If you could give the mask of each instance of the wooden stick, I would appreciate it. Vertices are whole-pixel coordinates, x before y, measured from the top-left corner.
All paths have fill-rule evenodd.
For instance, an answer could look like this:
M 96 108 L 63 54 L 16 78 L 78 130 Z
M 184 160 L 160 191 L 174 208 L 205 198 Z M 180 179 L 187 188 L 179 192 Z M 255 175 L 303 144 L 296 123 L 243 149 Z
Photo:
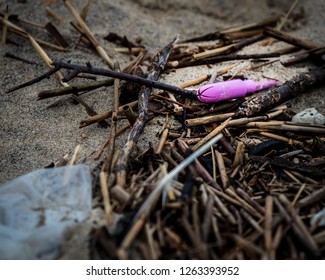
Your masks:
M 213 178 L 215 182 L 217 179 L 217 168 L 215 151 L 213 147 L 211 147 L 211 154 L 212 160 L 213 174 Z
M 227 54 L 243 48 L 243 47 L 256 42 L 263 38 L 263 35 L 258 35 L 251 38 L 245 39 L 244 39 L 237 43 L 225 46 L 213 50 L 209 50 L 196 54 L 194 54 L 193 57 L 183 59 L 183 60 L 179 61 L 177 67 L 186 67 L 195 65 L 206 64 L 210 62 L 206 60 L 212 58 L 217 57 L 222 54 Z M 215 63 L 216 62 L 212 62 L 210 63 Z
M 258 203 L 253 199 L 241 188 L 237 188 L 236 191 L 243 199 L 253 207 L 259 212 L 262 214 L 260 215 L 265 215 L 265 209 Z
M 108 110 L 110 111 L 106 111 L 97 115 L 84 120 L 82 120 L 81 119 L 79 128 L 85 127 L 98 122 L 106 119 L 111 117 L 112 115 L 112 110 Z M 133 101 L 129 103 L 118 108 L 118 114 L 121 114 L 123 111 L 124 106 L 128 106 L 132 108 L 134 108 L 137 106 L 138 102 L 139 101 Z
M 221 62 L 240 60 L 239 63 L 241 63 L 241 61 L 252 59 L 262 59 L 278 57 L 282 54 L 279 52 L 273 51 L 275 52 L 264 53 L 258 54 L 252 53 L 254 54 L 240 54 L 232 53 L 225 55 L 220 55 L 209 57 L 203 59 L 197 60 L 185 60 L 185 59 L 179 62 L 174 68 L 179 68 L 183 67 L 196 66 L 202 65 L 215 64 Z M 290 51 L 297 50 L 292 48 Z
M 131 126 L 133 126 L 136 121 L 137 117 L 132 108 L 133 107 L 131 107 L 127 105 L 126 105 L 122 107 L 123 111 L 124 116 L 125 115 Z
M 117 254 L 118 258 L 124 260 L 128 259 L 128 248 L 129 248 L 131 244 L 142 229 L 144 225 L 145 221 L 145 214 L 137 220 L 133 225 L 131 229 L 130 229 L 125 237 L 122 242 L 119 249 L 118 248 Z
M 114 67 L 114 65 L 111 59 L 106 52 L 99 43 L 98 41 L 93 34 L 82 18 L 77 11 L 76 7 L 74 6 L 70 0 L 64 0 L 64 3 L 74 17 L 85 33 L 87 37 L 90 41 L 97 51 L 98 53 L 108 65 L 112 70 Z
M 140 84 L 149 87 L 161 89 L 172 92 L 176 94 L 183 95 L 187 97 L 190 97 L 196 94 L 196 91 L 190 90 L 185 89 L 160 82 L 155 80 L 151 80 L 148 78 L 144 78 L 126 73 L 119 72 L 104 68 L 94 67 L 89 64 L 85 65 L 75 64 L 60 62 L 53 62 L 52 64 L 59 69 L 63 68 L 68 69 L 75 71 L 75 75 L 71 77 L 65 77 L 68 81 L 79 73 L 86 73 L 96 75 L 106 76 L 123 80 Z
M 72 93 L 75 94 L 86 91 L 88 91 L 103 87 L 112 86 L 115 80 L 111 79 L 105 79 L 105 80 L 82 83 L 79 83 L 79 84 L 67 87 L 48 90 L 42 91 L 37 94 L 38 96 L 38 100 L 41 100 L 58 96 L 67 95 Z
M 202 76 L 194 78 L 195 79 L 190 80 L 178 85 L 181 88 L 185 88 L 197 85 L 207 80 L 208 80 L 210 75 L 202 75 Z
M 103 170 L 104 170 L 108 173 L 111 169 L 111 165 L 113 157 L 115 150 L 115 144 L 117 125 L 117 119 L 119 103 L 119 84 L 120 84 L 118 79 L 114 79 L 114 94 L 113 107 L 111 121 L 110 133 L 108 147 L 105 159 L 103 163 Z M 118 69 L 118 64 L 113 68 Z
M 235 168 L 241 164 L 243 156 L 244 143 L 240 141 L 239 140 L 237 145 L 235 157 L 233 163 L 233 168 Z
M 32 36 L 28 35 L 28 37 L 31 43 L 37 52 L 45 62 L 47 64 L 49 68 L 53 69 L 52 61 L 46 53 Z M 70 85 L 66 84 L 68 83 L 62 82 L 63 77 L 61 73 L 58 71 L 55 73 L 54 74 L 56 78 L 64 87 L 68 87 Z
M 156 260 L 158 257 L 157 253 L 155 249 L 155 241 L 153 237 L 154 232 L 156 231 L 155 227 L 151 226 L 146 223 L 144 227 L 144 228 L 149 249 L 149 259 L 154 260 Z
M 286 142 L 290 144 L 297 145 L 303 145 L 303 142 L 292 139 L 275 134 L 267 132 L 265 132 L 261 131 L 260 133 L 259 131 L 259 134 L 267 137 L 275 139 Z
M 25 30 L 19 27 L 12 23 L 8 20 L 6 20 L 2 17 L 0 17 L 0 22 L 8 27 L 8 29 L 21 36 L 27 38 L 30 36 Z M 63 48 L 60 46 L 53 44 L 47 42 L 39 39 L 35 39 L 35 41 L 39 44 L 43 46 L 45 46 L 58 51 L 62 51 L 64 52 L 69 51 L 65 48 Z
M 280 22 L 276 28 L 276 30 L 280 31 L 283 27 L 289 17 L 299 2 L 299 0 L 295 0 L 293 4 L 290 7 L 290 8 L 283 18 L 282 18 Z M 270 44 L 272 44 L 274 41 L 273 37 L 272 39 L 271 37 L 268 42 Z
M 304 49 L 311 49 L 318 48 L 321 47 L 307 40 L 299 39 L 282 32 L 278 30 L 273 29 L 266 27 L 264 30 L 264 34 L 283 41 L 296 46 L 300 47 Z
M 205 244 L 203 244 L 201 240 L 197 238 L 196 237 L 190 223 L 189 222 L 187 217 L 188 207 L 186 207 L 183 211 L 183 213 L 180 222 L 186 233 L 191 241 L 191 242 L 196 250 L 198 255 L 197 257 L 200 259 L 206 259 L 208 258 L 207 253 L 207 249 Z
M 297 206 L 298 208 L 302 208 L 307 206 L 311 204 L 315 204 L 315 203 L 324 199 L 325 197 L 325 188 L 322 188 L 318 190 L 303 198 L 298 201 Z
M 236 117 L 250 117 L 262 112 L 286 101 L 297 96 L 298 94 L 303 93 L 315 86 L 320 86 L 325 84 L 325 68 L 318 68 L 309 72 L 301 74 L 292 81 L 288 81 L 276 88 L 255 96 L 244 102 L 237 110 L 235 114 Z
M 228 187 L 225 191 L 227 194 L 237 200 L 244 209 L 251 214 L 257 218 L 261 219 L 262 217 L 260 213 L 259 213 L 250 205 L 244 200 L 239 197 L 235 192 L 232 187 Z
M 148 119 L 148 106 L 149 98 L 152 89 L 148 87 L 142 87 L 142 88 L 139 94 L 139 108 L 138 117 L 135 124 L 134 124 L 130 133 L 127 141 L 120 155 L 117 165 L 117 185 L 124 189 L 126 182 L 126 167 L 129 156 L 132 150 L 139 138 L 145 126 Z M 169 53 L 177 39 L 177 37 L 163 49 L 160 55 L 157 55 L 156 60 L 156 64 L 152 65 L 154 66 L 149 75 L 149 80 L 153 81 L 158 79 L 168 59 Z
M 288 11 L 282 19 L 280 23 L 277 27 L 277 30 L 281 30 L 283 27 L 285 23 L 291 14 L 294 9 L 295 9 L 298 4 L 300 0 L 295 0 L 293 4 L 291 5 L 289 10 Z
M 87 4 L 84 6 L 80 14 L 80 17 L 85 21 L 88 15 L 90 9 L 91 3 L 92 5 L 93 0 L 88 0 Z
M 165 127 L 161 135 L 159 143 L 156 149 L 155 154 L 160 154 L 166 142 L 170 128 L 170 124 L 168 120 L 168 118 L 164 126 Z
M 285 195 L 282 194 L 278 196 L 281 203 L 282 203 L 290 215 L 293 221 L 296 225 L 301 231 L 304 236 L 305 240 L 308 244 L 309 245 L 311 250 L 315 255 L 319 255 L 319 249 L 317 245 L 305 225 L 302 221 L 300 217 L 292 206 L 288 200 Z
M 271 251 L 269 255 L 269 259 L 274 260 L 276 259 L 276 252 L 280 244 L 282 237 L 283 239 L 284 231 L 283 226 L 281 223 L 277 228 L 277 229 L 274 235 L 272 247 Z
M 212 214 L 213 210 L 214 198 L 212 194 L 209 194 L 204 213 L 202 225 L 202 238 L 203 242 L 206 242 L 208 238 L 210 231 L 211 224 L 212 220 Z
M 252 30 L 271 25 L 275 24 L 279 19 L 281 17 L 278 15 L 276 16 L 272 16 L 267 18 L 260 21 L 255 21 L 244 24 L 242 24 L 228 28 L 201 36 L 194 38 L 188 39 L 182 42 L 195 42 L 213 40 L 219 39 L 221 35 L 235 32 Z
M 63 23 L 63 19 L 52 9 L 50 7 L 46 7 L 45 9 L 46 13 L 54 19 L 57 23 L 61 25 Z
M 221 179 L 223 188 L 226 189 L 228 186 L 229 181 L 228 180 L 228 176 L 226 170 L 226 169 L 223 158 L 221 154 L 221 153 L 216 150 L 215 149 L 216 160 L 217 158 L 217 163 Z
M 78 159 L 80 155 L 82 148 L 82 146 L 81 145 L 77 145 L 75 149 L 74 153 L 69 163 L 69 165 L 74 165 Z
M 112 207 L 110 203 L 110 199 L 107 182 L 107 173 L 103 171 L 101 171 L 100 174 L 100 181 L 101 191 L 103 198 L 104 207 L 105 211 L 105 215 L 106 221 L 108 225 L 112 225 L 113 223 L 112 211 Z
M 208 58 L 209 57 L 219 55 L 229 51 L 230 50 L 235 49 L 233 48 L 237 45 L 236 44 L 232 44 L 230 45 L 229 45 L 217 48 L 218 49 L 209 50 L 196 54 L 193 55 L 193 59 L 197 60 L 200 59 Z
M 321 57 L 325 52 L 325 47 L 321 47 L 319 48 L 315 48 L 307 50 L 294 54 L 290 56 L 289 55 L 287 56 L 281 57 L 280 60 L 281 64 L 285 66 L 290 66 L 301 62 L 306 60 L 310 58 L 315 58 L 319 57 L 319 59 L 323 59 Z
M 97 115 L 97 112 L 90 106 L 81 98 L 78 96 L 72 94 L 71 97 L 74 100 L 78 103 L 82 105 L 85 109 L 88 115 L 91 116 Z M 108 123 L 104 120 L 97 123 L 102 127 L 106 128 L 108 127 Z
M 300 196 L 304 190 L 306 185 L 307 184 L 302 184 L 300 188 L 299 189 L 299 190 L 294 198 L 294 201 L 293 199 L 292 203 L 293 208 L 296 204 Z
M 217 127 L 205 137 L 196 144 L 192 149 L 194 151 L 196 150 L 211 139 L 221 132 L 224 128 L 228 125 L 231 118 L 229 118 Z
M 197 197 L 192 197 L 191 217 L 195 238 L 197 241 L 197 243 L 203 243 L 202 237 L 201 224 L 201 220 L 198 214 L 198 202 L 196 198 Z
M 227 220 L 231 223 L 229 224 L 235 225 L 237 222 L 235 218 L 231 212 L 230 212 L 226 206 L 218 196 L 217 194 L 213 192 L 213 190 L 210 186 L 208 187 L 207 188 L 208 192 L 209 192 L 213 195 L 216 206 L 220 211 L 226 219 Z
M 165 100 L 169 102 L 178 105 L 174 108 L 180 108 L 182 107 L 187 109 L 191 111 L 196 111 L 200 110 L 200 107 L 198 106 L 193 106 L 184 104 L 174 100 L 175 98 L 174 96 L 173 99 L 166 97 L 163 96 L 159 94 L 152 94 L 151 98 L 152 96 L 155 99 L 160 99 Z M 174 109 L 174 112 L 179 112 L 184 110 L 177 109 Z M 169 96 L 171 96 L 170 94 Z
M 263 251 L 260 247 L 259 247 L 253 243 L 244 238 L 239 235 L 232 235 L 232 237 L 236 243 L 239 248 L 245 248 L 245 251 L 254 253 L 258 255 L 260 257 L 264 255 L 265 255 L 264 249 Z
M 65 48 L 68 48 L 69 46 L 69 45 L 62 35 L 59 31 L 52 23 L 48 22 L 44 27 L 49 34 L 50 35 L 51 35 L 58 44 Z
M 259 234 L 263 234 L 263 230 L 262 228 L 256 220 L 249 214 L 244 210 L 242 209 L 240 209 L 240 213 L 251 225 Z
M 234 116 L 234 113 L 225 113 L 223 114 L 219 114 L 197 118 L 189 119 L 185 120 L 185 125 L 189 127 L 199 125 L 208 124 L 208 123 L 224 121 Z
M 295 125 L 291 123 L 287 123 L 279 121 L 275 122 L 251 122 L 241 125 L 244 127 L 255 127 L 260 128 L 264 130 L 272 130 L 296 132 L 304 133 L 314 133 L 318 135 L 320 134 L 324 134 L 325 132 L 325 127 L 323 126 L 311 125 L 310 126 L 300 125 L 297 123 Z M 231 126 L 232 123 L 231 122 L 229 126 Z M 299 140 L 297 143 L 299 144 Z
M 273 205 L 273 200 L 272 196 L 267 196 L 265 200 L 265 211 L 264 230 L 264 245 L 269 259 L 271 259 L 271 258 L 272 252 L 271 254 L 272 246 L 272 225 Z

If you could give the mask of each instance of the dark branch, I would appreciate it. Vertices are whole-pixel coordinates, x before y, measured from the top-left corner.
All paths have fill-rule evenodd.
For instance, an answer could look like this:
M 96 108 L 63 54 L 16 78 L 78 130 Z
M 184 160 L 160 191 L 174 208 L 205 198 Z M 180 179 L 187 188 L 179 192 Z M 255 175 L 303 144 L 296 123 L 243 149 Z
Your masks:
M 46 78 L 48 78 L 55 73 L 61 69 L 61 67 L 60 66 L 56 66 L 44 74 L 32 80 L 17 86 L 12 88 L 5 92 L 8 93 L 9 93 L 23 88 L 34 84 L 41 81 L 42 80 Z
M 325 85 L 325 69 L 323 66 L 322 68 L 318 68 L 306 73 L 301 74 L 293 80 L 286 82 L 282 85 L 274 89 L 272 89 L 262 94 L 257 95 L 244 102 L 237 110 L 235 114 L 236 117 L 251 117 L 256 115 L 262 112 L 286 101 L 297 96 L 297 95 L 307 91 L 316 86 Z
M 192 90 L 188 90 L 153 80 L 148 79 L 137 76 L 132 75 L 125 73 L 119 72 L 104 68 L 94 67 L 89 64 L 85 66 L 83 65 L 66 63 L 62 62 L 53 62 L 53 66 L 73 70 L 81 73 L 85 73 L 109 77 L 136 83 L 150 87 L 165 90 L 176 94 L 188 96 L 192 96 L 196 93 Z

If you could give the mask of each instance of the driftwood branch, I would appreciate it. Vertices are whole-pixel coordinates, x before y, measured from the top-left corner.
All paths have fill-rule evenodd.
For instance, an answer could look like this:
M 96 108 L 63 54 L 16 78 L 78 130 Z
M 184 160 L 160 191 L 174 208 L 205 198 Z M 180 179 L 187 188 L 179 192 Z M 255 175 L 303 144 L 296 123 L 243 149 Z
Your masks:
M 148 105 L 149 97 L 151 93 L 151 88 L 149 87 L 143 86 L 139 94 L 138 103 L 138 117 L 128 137 L 128 140 L 123 149 L 118 160 L 117 167 L 117 186 L 124 188 L 126 181 L 126 167 L 127 163 L 130 153 L 138 140 L 143 130 L 148 119 Z M 176 40 L 176 38 L 164 48 L 160 54 L 156 56 L 150 72 L 148 78 L 149 81 L 153 82 L 157 80 L 163 71 L 168 59 L 170 51 L 174 44 Z
M 70 74 L 61 81 L 66 82 L 76 77 L 80 73 L 85 73 L 103 76 L 125 80 L 131 82 L 137 83 L 149 87 L 161 89 L 170 92 L 188 97 L 194 96 L 196 91 L 184 89 L 179 87 L 156 81 L 149 78 L 144 78 L 125 73 L 115 71 L 108 69 L 103 68 L 95 67 L 89 64 L 85 65 L 73 64 L 62 62 L 53 62 L 54 68 L 49 71 L 43 75 L 32 80 L 8 90 L 8 93 L 25 87 L 36 83 L 44 79 L 49 77 L 58 71 L 62 68 L 72 70 Z M 46 98 L 47 94 L 42 94 L 42 98 Z M 68 91 L 67 93 L 63 92 L 59 95 L 65 94 L 72 93 Z
M 238 108 L 236 114 L 235 112 L 235 117 L 249 117 L 257 115 L 257 114 L 295 97 L 299 94 L 304 92 L 316 86 L 324 85 L 325 81 L 325 69 L 323 66 L 322 68 L 318 68 L 306 73 L 300 74 L 298 77 L 291 81 L 286 82 L 282 85 L 274 89 L 269 90 L 265 93 L 257 95 L 246 101 Z

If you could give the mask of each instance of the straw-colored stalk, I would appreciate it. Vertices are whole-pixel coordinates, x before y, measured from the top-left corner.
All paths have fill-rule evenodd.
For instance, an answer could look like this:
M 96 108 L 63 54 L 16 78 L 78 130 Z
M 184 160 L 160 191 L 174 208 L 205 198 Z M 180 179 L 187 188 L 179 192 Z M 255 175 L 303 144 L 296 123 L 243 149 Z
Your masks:
M 87 37 L 98 53 L 108 65 L 112 70 L 114 66 L 114 65 L 111 59 L 103 48 L 99 43 L 99 42 L 95 37 L 92 32 L 79 14 L 77 10 L 70 0 L 65 0 L 64 2 L 66 6 L 77 21 L 79 25 L 82 29 Z
M 77 145 L 75 149 L 74 153 L 71 160 L 70 161 L 69 165 L 74 165 L 78 159 L 80 155 L 82 148 L 82 146 L 81 145 Z
M 5 18 L 0 17 L 0 22 L 4 25 L 6 25 L 8 29 L 21 36 L 27 38 L 30 36 L 25 30 L 17 26 L 9 21 L 4 19 Z M 39 39 L 35 39 L 35 41 L 39 44 L 50 48 L 59 51 L 67 51 L 67 49 L 57 45 L 49 43 Z
M 272 244 L 272 225 L 273 205 L 273 200 L 272 196 L 267 196 L 265 202 L 265 211 L 264 230 L 264 240 L 265 248 L 268 254 L 268 258 L 272 257 L 271 256 Z
M 113 221 L 112 212 L 112 207 L 110 201 L 110 197 L 108 189 L 107 178 L 107 173 L 103 171 L 101 171 L 99 177 L 100 181 L 101 193 L 102 193 L 104 206 L 105 214 L 106 221 L 108 225 L 112 225 Z
M 217 135 L 229 124 L 230 118 L 229 118 L 220 125 L 217 127 L 205 137 L 195 145 L 192 149 L 194 151 L 198 150 L 199 148 L 211 139 Z
M 28 37 L 31 43 L 35 49 L 36 51 L 41 57 L 48 66 L 49 68 L 53 68 L 52 61 L 45 51 L 43 49 L 32 36 L 28 34 Z M 70 85 L 66 84 L 68 83 L 62 82 L 63 77 L 61 73 L 58 71 L 54 74 L 56 78 L 64 87 L 68 87 Z

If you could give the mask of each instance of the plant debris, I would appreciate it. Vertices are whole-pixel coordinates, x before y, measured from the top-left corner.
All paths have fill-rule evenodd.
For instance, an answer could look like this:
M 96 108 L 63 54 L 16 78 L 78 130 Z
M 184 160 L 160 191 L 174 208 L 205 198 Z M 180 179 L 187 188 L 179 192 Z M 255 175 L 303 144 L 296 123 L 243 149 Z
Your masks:
M 313 65 L 313 70 L 270 90 L 248 97 L 208 104 L 193 100 L 193 86 L 217 79 L 232 79 L 239 75 L 243 79 L 249 79 L 248 71 L 255 71 L 269 63 L 281 63 L 280 57 L 290 54 L 309 61 L 322 54 L 324 48 L 309 41 L 294 37 L 274 26 L 280 23 L 280 17 L 274 17 L 246 25 L 220 30 L 178 42 L 175 38 L 156 55 L 145 52 L 145 44 L 134 43 L 125 36 L 111 32 L 104 39 L 121 44 L 128 49 L 123 55 L 129 56 L 131 62 L 122 70 L 106 52 L 100 42 L 86 24 L 87 11 L 81 16 L 71 1 L 65 0 L 64 3 L 76 21 L 74 27 L 80 35 L 79 42 L 83 47 L 96 49 L 97 53 L 112 70 L 95 66 L 57 61 L 52 62 L 44 50 L 69 51 L 73 57 L 73 50 L 68 43 L 71 39 L 62 36 L 58 26 L 50 22 L 43 27 L 56 39 L 52 44 L 30 35 L 25 23 L 16 19 L 16 24 L 11 22 L 12 17 L 8 13 L 0 17 L 0 22 L 6 31 L 3 35 L 3 42 L 8 41 L 13 33 L 28 39 L 50 67 L 48 72 L 19 86 L 13 85 L 7 93 L 32 85 L 56 73 L 61 84 L 61 88 L 47 89 L 37 93 L 38 100 L 67 95 L 61 102 L 72 100 L 86 109 L 90 117 L 80 121 L 80 128 L 98 123 L 109 132 L 94 156 L 100 162 L 93 172 L 94 207 L 103 209 L 105 220 L 101 226 L 90 231 L 89 258 L 98 259 L 325 259 L 324 226 L 309 223 L 313 216 L 324 208 L 325 164 L 324 156 L 325 136 L 325 126 L 290 122 L 294 112 L 287 101 L 315 86 L 323 86 L 325 72 L 323 64 Z M 234 65 L 228 66 L 212 75 L 204 75 L 177 86 L 157 81 L 163 74 L 181 68 L 189 71 L 199 65 L 217 65 L 226 61 L 235 61 Z M 108 111 L 98 113 L 82 98 L 92 90 L 114 86 L 114 103 Z M 148 122 L 159 118 L 164 120 L 156 143 L 148 143 L 146 150 L 139 152 L 136 148 L 139 138 Z M 288 47 L 258 54 L 243 54 L 239 51 L 247 45 L 264 43 L 271 39 L 267 36 L 289 43 Z M 120 94 L 122 88 L 127 92 L 130 88 L 118 85 L 121 78 L 129 86 L 131 79 L 142 86 L 133 87 L 130 96 L 137 98 L 121 105 Z M 81 73 L 108 76 L 113 79 L 75 83 Z M 251 66 L 236 75 L 229 75 L 228 71 L 237 64 L 238 60 L 249 62 Z M 115 139 L 122 133 L 128 133 L 127 141 L 121 150 L 116 148 Z M 58 21 L 63 19 L 52 10 L 46 10 Z M 135 75 L 140 66 L 146 77 Z M 120 121 L 125 117 L 130 122 L 123 126 Z M 137 59 L 133 60 L 135 47 L 139 51 Z M 76 162 L 78 158 L 77 154 L 70 163 Z M 52 106 L 58 106 L 63 103 L 57 102 Z M 308 50 L 299 54 L 300 49 Z

